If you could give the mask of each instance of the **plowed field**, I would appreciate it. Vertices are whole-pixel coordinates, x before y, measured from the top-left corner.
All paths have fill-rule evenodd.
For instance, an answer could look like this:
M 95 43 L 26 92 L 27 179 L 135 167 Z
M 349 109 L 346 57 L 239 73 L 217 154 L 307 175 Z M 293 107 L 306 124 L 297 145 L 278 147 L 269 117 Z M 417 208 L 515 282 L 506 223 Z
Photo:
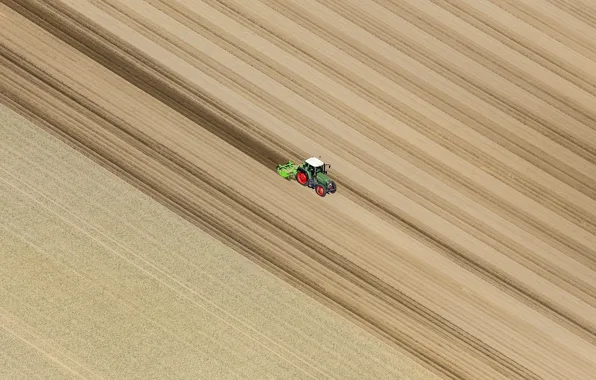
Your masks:
M 27 378 L 45 375 L 35 348 L 79 378 L 332 378 L 336 379 L 431 378 L 458 379 L 593 379 L 596 366 L 596 7 L 588 1 L 524 0 L 361 0 L 355 1 L 125 0 L 4 1 L 1 7 L 0 93 L 4 103 L 36 123 L 20 131 L 6 120 L 2 140 L 3 247 L 0 309 L 4 340 L 0 354 Z M 276 176 L 275 164 L 317 155 L 332 165 L 330 175 L 338 183 L 338 193 L 320 198 L 312 190 Z M 228 285 L 209 253 L 221 251 L 250 271 L 251 281 L 231 274 L 225 298 L 236 295 L 248 304 L 210 301 L 223 311 L 209 314 L 233 330 L 192 314 L 218 294 L 198 298 L 209 286 L 198 278 L 214 276 L 220 287 Z M 43 129 L 80 152 L 67 157 L 45 145 L 59 144 L 48 136 L 35 140 Z M 52 305 L 68 305 L 69 299 L 76 304 L 77 319 L 52 317 Z M 74 274 L 43 279 L 59 261 Z M 245 331 L 251 313 L 277 321 L 270 328 L 256 322 Z M 35 342 L 18 353 L 14 337 Z M 321 302 L 321 306 L 281 282 L 280 278 Z M 84 251 L 83 239 L 93 239 L 95 250 Z M 79 243 L 68 234 L 72 228 L 84 235 Z M 249 265 L 242 254 L 270 272 Z M 207 244 L 193 257 L 192 245 Z M 230 248 L 201 235 L 201 229 Z M 86 168 L 67 165 L 80 159 Z M 140 328 L 150 321 L 160 329 Z M 126 331 L 153 331 L 143 336 Z M 130 357 L 130 348 L 144 347 Z M 96 168 L 81 153 L 104 168 Z

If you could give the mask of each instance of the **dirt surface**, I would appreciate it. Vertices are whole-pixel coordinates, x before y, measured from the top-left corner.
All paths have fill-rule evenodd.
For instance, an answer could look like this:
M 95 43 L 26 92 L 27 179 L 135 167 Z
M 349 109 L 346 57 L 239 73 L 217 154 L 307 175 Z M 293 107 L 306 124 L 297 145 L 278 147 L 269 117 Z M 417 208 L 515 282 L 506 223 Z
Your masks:
M 590 379 L 596 371 L 596 56 L 596 7 L 551 1 L 286 1 L 90 1 L 8 2 L 2 10 L 2 95 L 7 103 L 240 252 L 345 315 L 446 378 L 485 379 Z M 273 169 L 277 163 L 317 155 L 332 164 L 331 174 L 339 188 L 337 193 L 320 200 L 313 191 L 279 179 Z

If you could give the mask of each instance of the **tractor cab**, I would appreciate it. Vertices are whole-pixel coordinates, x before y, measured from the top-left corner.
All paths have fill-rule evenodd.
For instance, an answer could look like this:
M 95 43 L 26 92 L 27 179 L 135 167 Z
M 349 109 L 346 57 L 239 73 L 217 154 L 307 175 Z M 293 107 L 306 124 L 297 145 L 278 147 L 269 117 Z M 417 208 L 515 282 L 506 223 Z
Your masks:
M 327 174 L 327 169 L 331 166 L 327 164 L 326 164 L 318 158 L 316 157 L 312 157 L 307 159 L 306 158 L 304 168 L 308 171 L 311 177 L 312 178 L 316 178 L 317 174 L 320 173 Z

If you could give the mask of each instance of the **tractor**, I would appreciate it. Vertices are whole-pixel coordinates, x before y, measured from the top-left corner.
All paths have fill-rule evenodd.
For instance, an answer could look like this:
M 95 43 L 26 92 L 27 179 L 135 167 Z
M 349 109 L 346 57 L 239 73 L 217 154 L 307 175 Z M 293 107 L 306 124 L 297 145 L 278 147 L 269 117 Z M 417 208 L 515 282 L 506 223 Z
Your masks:
M 314 189 L 319 196 L 324 197 L 328 193 L 332 194 L 336 192 L 336 183 L 328 177 L 327 171 L 331 166 L 325 163 L 316 157 L 312 157 L 305 160 L 301 165 L 297 165 L 290 161 L 286 164 L 282 165 L 278 165 L 276 169 L 278 174 L 285 179 L 290 179 L 295 178 L 299 184 Z

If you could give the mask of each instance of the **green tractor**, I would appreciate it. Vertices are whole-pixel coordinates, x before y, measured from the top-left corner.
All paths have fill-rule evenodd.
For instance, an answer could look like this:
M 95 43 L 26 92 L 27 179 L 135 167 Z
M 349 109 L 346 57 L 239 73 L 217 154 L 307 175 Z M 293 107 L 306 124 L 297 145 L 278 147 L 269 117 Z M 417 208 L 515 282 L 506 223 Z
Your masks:
M 277 172 L 282 178 L 289 179 L 295 178 L 300 184 L 314 189 L 319 196 L 324 197 L 328 192 L 332 194 L 336 192 L 336 183 L 328 177 L 327 172 L 331 165 L 326 164 L 316 157 L 312 157 L 305 160 L 301 165 L 297 165 L 290 161 L 286 164 L 277 166 Z

